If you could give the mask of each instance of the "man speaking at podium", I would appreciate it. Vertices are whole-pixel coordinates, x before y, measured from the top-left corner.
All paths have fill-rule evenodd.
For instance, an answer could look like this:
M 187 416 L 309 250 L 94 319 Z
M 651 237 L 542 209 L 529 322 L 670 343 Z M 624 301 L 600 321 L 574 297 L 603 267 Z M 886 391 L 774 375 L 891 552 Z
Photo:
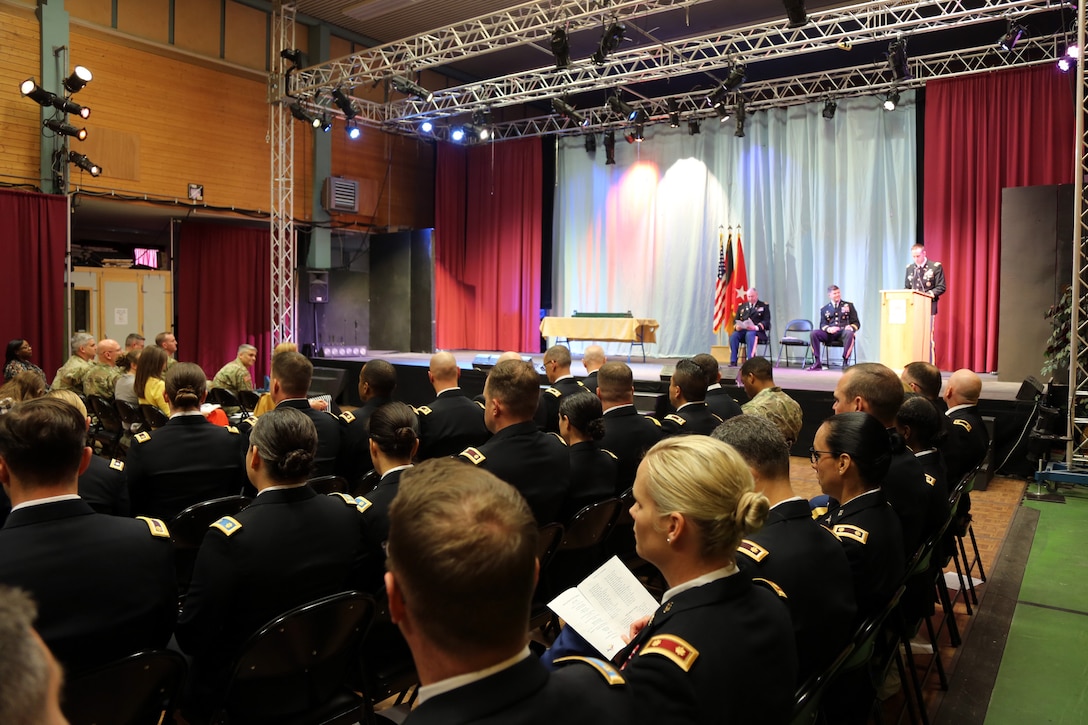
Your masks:
M 938 298 L 947 290 L 943 268 L 940 262 L 928 261 L 924 245 L 914 244 L 911 250 L 913 263 L 907 266 L 904 285 L 906 289 L 925 292 L 933 295 L 932 302 L 931 315 L 936 315 L 938 310 Z

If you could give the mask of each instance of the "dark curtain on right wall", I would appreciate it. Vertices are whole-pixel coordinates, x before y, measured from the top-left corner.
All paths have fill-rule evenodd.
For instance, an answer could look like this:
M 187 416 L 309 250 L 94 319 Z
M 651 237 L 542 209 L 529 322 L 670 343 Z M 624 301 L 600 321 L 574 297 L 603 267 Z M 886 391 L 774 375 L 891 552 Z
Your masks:
M 929 258 L 944 263 L 948 289 L 941 302 L 936 328 L 937 365 L 943 370 L 966 368 L 977 371 L 997 370 L 1001 188 L 1070 183 L 1074 168 L 1074 74 L 1063 74 L 1052 64 L 1032 67 L 929 82 L 926 87 L 924 170 L 924 238 Z M 1044 310 L 1039 311 L 1040 324 L 1044 324 Z

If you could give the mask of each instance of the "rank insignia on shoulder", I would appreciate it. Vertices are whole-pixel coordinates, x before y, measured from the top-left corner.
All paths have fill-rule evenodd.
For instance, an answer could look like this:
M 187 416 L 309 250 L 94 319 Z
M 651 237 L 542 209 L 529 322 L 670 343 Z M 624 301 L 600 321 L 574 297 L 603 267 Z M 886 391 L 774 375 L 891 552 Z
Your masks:
M 649 420 L 659 428 L 661 427 L 661 423 L 655 418 L 651 416 L 641 416 L 643 417 L 648 420 Z
M 257 417 L 253 415 L 248 416 L 243 422 L 247 424 L 252 428 L 257 421 Z
M 210 528 L 214 528 L 219 530 L 227 536 L 231 536 L 242 528 L 242 524 L 231 516 L 226 516 L 211 525 Z
M 832 527 L 832 532 L 841 539 L 845 537 L 857 541 L 862 544 L 866 544 L 869 532 L 859 527 L 846 524 L 839 524 Z
M 690 644 L 681 638 L 669 635 L 659 635 L 651 638 L 647 644 L 640 650 L 639 656 L 651 655 L 655 654 L 663 656 L 673 662 L 686 672 L 690 670 L 699 654 Z
M 664 419 L 682 426 L 686 424 L 685 419 L 675 413 L 671 413 L 663 417 Z
M 228 433 L 237 435 L 240 431 L 239 430 L 236 426 L 227 426 L 225 427 Z
M 780 599 L 788 599 L 786 592 L 772 580 L 760 577 L 753 577 L 752 582 L 765 586 L 775 593 Z
M 828 511 L 828 507 L 814 507 L 811 512 L 812 518 L 817 521 L 827 515 Z
M 599 673 L 604 679 L 609 686 L 616 686 L 625 684 L 625 679 L 615 667 L 611 663 L 595 657 L 571 656 L 554 659 L 554 664 L 582 663 L 591 667 Z
M 134 440 L 135 440 L 139 443 L 144 443 L 151 439 L 150 433 L 146 431 L 142 431 L 134 436 Z
M 350 423 L 354 422 L 355 418 L 352 412 L 348 411 L 349 412 L 343 412 L 339 417 L 342 421 L 346 423 Z
M 586 387 L 582 381 L 578 380 L 579 381 L 575 381 L 577 386 L 584 388 Z
M 738 546 L 738 551 L 745 554 L 757 562 L 760 562 L 768 556 L 770 552 L 766 549 L 753 541 L 744 538 Z
M 422 415 L 426 416 L 433 412 L 428 406 L 424 405 L 419 407 L 415 409 L 417 415 Z
M 136 518 L 143 521 L 148 527 L 152 536 L 169 539 L 170 535 L 169 531 L 165 523 L 159 519 L 143 516 L 137 516 Z
M 359 496 L 352 500 L 355 505 L 358 512 L 363 513 L 372 506 L 372 502 L 362 496 Z
M 953 425 L 957 425 L 963 427 L 967 432 L 971 432 L 972 428 L 971 424 L 967 420 L 961 419 L 956 419 L 952 421 Z
M 468 447 L 458 455 L 465 458 L 476 466 L 486 460 L 486 456 L 477 449 L 473 447 Z
M 336 498 L 338 498 L 348 505 L 355 506 L 356 502 L 354 498 L 345 493 L 339 492 L 333 492 L 327 495 Z
M 929 474 L 925 474 L 925 479 L 927 484 L 931 486 L 931 487 L 935 485 L 936 481 L 935 477 Z
M 109 468 L 119 471 L 124 471 L 125 463 L 115 458 L 112 458 L 109 464 Z
M 545 390 L 546 393 L 551 395 L 557 398 L 562 397 L 562 392 L 556 388 L 550 387 Z
M 552 436 L 553 436 L 560 442 L 565 446 L 567 445 L 565 440 L 557 433 L 553 431 L 548 433 Z
M 485 406 L 483 402 L 479 401 L 473 401 L 481 408 L 479 409 L 484 410 L 485 408 Z
M 618 460 L 618 457 L 612 452 L 606 449 L 601 449 L 601 451 L 609 456 L 614 460 Z

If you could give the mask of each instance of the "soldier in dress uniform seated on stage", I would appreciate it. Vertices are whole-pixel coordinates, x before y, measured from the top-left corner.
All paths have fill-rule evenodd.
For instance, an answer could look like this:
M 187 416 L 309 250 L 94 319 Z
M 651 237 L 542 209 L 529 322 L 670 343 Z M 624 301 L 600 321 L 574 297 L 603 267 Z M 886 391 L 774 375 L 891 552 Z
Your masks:
M 571 468 L 570 486 L 561 517 L 561 521 L 567 521 L 583 507 L 615 496 L 618 462 L 615 454 L 599 446 L 599 441 L 605 436 L 601 402 L 597 396 L 586 390 L 562 397 L 559 408 L 560 434 L 569 447 Z
M 79 476 L 78 487 L 79 496 L 97 512 L 119 516 L 129 516 L 131 509 L 127 478 L 125 474 L 125 462 L 115 458 L 105 458 L 95 455 L 91 459 L 87 469 Z M 73 406 L 90 422 L 84 402 L 71 390 L 59 390 L 48 393 L 47 397 L 59 399 Z
M 355 588 L 363 551 L 362 520 L 355 500 L 343 494 L 318 495 L 306 483 L 313 469 L 318 442 L 316 427 L 303 410 L 282 406 L 261 416 L 252 430 L 245 469 L 258 495 L 248 507 L 211 525 L 202 543 L 176 631 L 177 643 L 193 659 L 186 710 L 188 720 L 201 721 L 218 698 L 229 674 L 229 668 L 241 645 L 267 622 L 293 608 L 328 595 Z
M 744 459 L 752 473 L 756 491 L 768 497 L 771 507 L 764 527 L 742 540 L 738 550 L 738 565 L 755 576 L 767 580 L 785 595 L 783 599 L 790 612 L 798 655 L 798 682 L 802 682 L 831 663 L 850 639 L 856 607 L 850 567 L 841 544 L 829 530 L 813 521 L 808 501 L 794 494 L 790 481 L 789 447 L 781 432 L 769 418 L 745 414 L 725 422 L 714 431 L 713 437 L 733 446 Z
M 338 461 L 336 466 L 338 474 L 346 478 L 353 490 L 360 480 L 374 468 L 369 455 L 367 426 L 370 416 L 380 407 L 392 401 L 397 382 L 396 368 L 385 360 L 375 359 L 366 362 L 360 370 L 358 386 L 359 395 L 364 404 L 358 409 L 340 414 L 341 428 L 341 441 Z
M 483 420 L 483 406 L 470 399 L 459 386 L 460 369 L 454 356 L 447 352 L 439 352 L 431 357 L 428 378 L 436 393 L 435 401 L 416 409 L 420 426 L 420 440 L 419 459 L 424 459 L 456 455 L 467 447 L 481 445 L 491 436 Z
M 86 417 L 69 404 L 58 399 L 44 398 L 22 403 L 0 418 L 0 480 L 14 507 L 0 532 L 0 584 L 21 587 L 33 596 L 39 607 L 38 632 L 71 674 L 139 651 L 165 647 L 176 621 L 177 605 L 173 546 L 167 526 L 161 520 L 149 518 L 132 519 L 96 513 L 78 494 L 78 475 L 85 470 L 93 453 L 84 444 L 87 428 Z
M 446 725 L 453 722 L 498 725 L 603 725 L 633 722 L 623 678 L 610 663 L 580 658 L 564 663 L 561 670 L 550 674 L 528 648 L 528 611 L 537 576 L 537 524 L 523 497 L 492 474 L 446 459 L 428 460 L 405 472 L 391 509 L 386 582 L 390 613 L 412 651 L 421 683 L 416 706 L 404 722 L 408 725 Z M 512 361 L 500 365 L 526 365 Z
M 688 358 L 677 362 L 669 384 L 669 398 L 676 412 L 665 415 L 660 422 L 666 435 L 693 434 L 709 435 L 723 420 L 709 410 L 705 401 L 707 386 L 706 374 L 697 363 Z
M 706 376 L 708 385 L 705 399 L 708 409 L 723 421 L 742 413 L 741 407 L 721 384 L 721 375 L 719 361 L 710 354 L 703 353 L 695 356 L 691 359 L 702 368 Z
M 493 437 L 481 446 L 465 448 L 460 457 L 493 473 L 519 490 L 526 499 L 538 522 L 544 524 L 559 520 L 562 505 L 569 487 L 570 471 L 569 451 L 559 435 L 540 431 L 532 417 L 538 406 L 539 390 L 537 374 L 531 363 L 518 360 L 503 360 L 491 369 L 484 386 L 485 405 L 484 420 Z
M 165 373 L 165 396 L 172 414 L 166 425 L 154 431 L 137 433 L 128 453 L 126 466 L 134 512 L 169 520 L 189 506 L 207 500 L 239 493 L 246 479 L 238 451 L 240 440 L 239 430 L 234 427 L 223 427 L 210 423 L 199 409 L 206 396 L 206 377 L 202 369 L 194 363 L 177 363 Z
M 599 444 L 603 448 L 617 455 L 618 465 L 616 495 L 620 494 L 633 485 L 638 465 L 646 452 L 664 436 L 660 422 L 655 418 L 640 414 L 634 404 L 633 374 L 629 366 L 622 362 L 617 361 L 604 364 L 598 372 L 598 396 L 602 402 L 605 433 Z
M 571 374 L 572 359 L 568 348 L 562 345 L 554 345 L 545 352 L 543 360 L 546 375 L 551 385 L 540 394 L 540 401 L 536 416 L 537 422 L 541 429 L 547 432 L 558 432 L 558 410 L 560 399 L 564 396 L 587 389 L 585 385 Z

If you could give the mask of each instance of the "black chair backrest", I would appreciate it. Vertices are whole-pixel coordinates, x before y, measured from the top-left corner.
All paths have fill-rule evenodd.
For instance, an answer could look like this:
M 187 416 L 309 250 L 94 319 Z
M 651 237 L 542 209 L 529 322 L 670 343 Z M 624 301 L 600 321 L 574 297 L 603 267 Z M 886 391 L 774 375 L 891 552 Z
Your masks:
M 562 541 L 564 536 L 564 528 L 560 523 L 553 522 L 540 527 L 538 539 L 537 554 L 541 569 L 545 568 L 552 558 Z
M 62 709 L 71 725 L 158 725 L 159 721 L 172 722 L 171 715 L 187 670 L 185 659 L 177 652 L 165 650 L 151 650 L 132 655 L 107 665 L 72 676 L 65 683 Z
M 565 551 L 590 547 L 602 542 L 615 521 L 620 509 L 620 499 L 612 498 L 586 506 L 574 516 L 565 528 L 565 534 L 558 550 Z
M 319 494 L 342 493 L 348 493 L 348 482 L 344 477 L 336 475 L 327 475 L 309 479 L 306 484 Z
M 811 332 L 813 328 L 813 324 L 810 320 L 797 318 L 789 321 L 785 329 L 785 333 L 794 332 Z
M 144 417 L 147 424 L 151 429 L 156 429 L 165 425 L 169 419 L 157 406 L 146 404 L 141 404 L 139 408 Z
M 181 549 L 198 549 L 208 529 L 211 525 L 225 516 L 233 516 L 251 503 L 251 499 L 241 495 L 235 495 L 208 500 L 192 505 L 180 512 L 169 524 L 169 529 L 176 548 Z
M 260 394 L 255 391 L 249 390 L 244 390 L 238 392 L 238 398 L 244 411 L 249 412 L 255 410 L 260 400 Z
M 146 421 L 138 405 L 133 404 L 125 400 L 115 399 L 114 406 L 124 425 L 131 430 L 137 430 L 146 426 Z
M 121 434 L 124 428 L 122 420 L 118 412 L 111 401 L 96 395 L 88 395 L 88 402 L 90 403 L 91 411 L 97 418 L 102 429 L 111 433 Z
M 810 725 L 816 722 L 823 695 L 839 670 L 853 653 L 856 644 L 850 641 L 831 664 L 825 669 L 810 676 L 796 691 L 793 712 L 790 721 L 790 725 Z
M 374 602 L 368 594 L 354 591 L 332 595 L 289 611 L 265 625 L 243 645 L 235 664 L 223 707 L 231 722 L 287 722 L 292 715 L 314 712 L 344 692 L 343 684 L 358 655 L 360 642 L 374 615 Z
M 223 388 L 211 388 L 208 396 L 212 402 L 226 408 L 241 408 L 242 405 L 238 396 L 233 391 Z

